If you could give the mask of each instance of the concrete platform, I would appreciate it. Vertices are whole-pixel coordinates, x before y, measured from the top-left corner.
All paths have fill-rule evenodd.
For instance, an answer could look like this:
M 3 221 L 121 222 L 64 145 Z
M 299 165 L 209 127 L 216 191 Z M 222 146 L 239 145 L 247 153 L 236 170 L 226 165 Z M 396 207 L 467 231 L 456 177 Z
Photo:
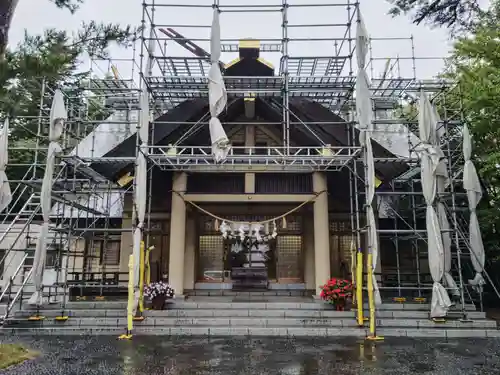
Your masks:
M 170 304 L 168 310 L 160 311 L 144 311 L 144 321 L 133 322 L 135 335 L 244 336 L 288 336 L 292 337 L 329 336 L 344 336 L 365 337 L 367 333 L 367 326 L 358 328 L 355 311 L 334 311 L 330 305 L 304 298 L 283 302 L 233 302 L 226 296 L 221 299 L 189 301 L 177 300 Z M 42 335 L 73 334 L 112 335 L 125 332 L 126 324 L 126 302 L 70 302 L 65 310 L 55 305 L 46 307 L 38 312 L 46 318 L 38 322 L 27 319 L 36 312 L 32 309 L 25 309 L 16 312 L 5 323 L 0 333 L 9 334 L 31 334 Z M 467 321 L 450 319 L 444 323 L 436 323 L 429 319 L 429 306 L 424 304 L 383 304 L 377 307 L 377 325 L 379 334 L 394 337 L 498 337 L 499 333 L 496 321 L 487 319 L 485 313 L 476 311 L 473 305 L 466 306 Z M 56 321 L 56 317 L 62 315 L 70 317 L 65 321 Z M 367 305 L 364 314 L 368 316 Z

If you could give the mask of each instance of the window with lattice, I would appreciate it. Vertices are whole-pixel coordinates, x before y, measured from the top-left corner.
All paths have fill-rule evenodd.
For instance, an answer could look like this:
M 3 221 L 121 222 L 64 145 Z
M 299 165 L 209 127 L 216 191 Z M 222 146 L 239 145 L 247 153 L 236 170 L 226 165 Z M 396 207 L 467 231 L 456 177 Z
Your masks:
M 121 242 L 118 238 L 98 239 L 93 238 L 91 241 L 89 248 L 89 258 L 99 258 L 100 265 L 113 266 L 118 266 L 120 263 L 120 252 Z
M 46 255 L 46 262 L 45 267 L 48 268 L 52 268 L 57 269 L 61 267 L 61 251 L 58 249 L 48 249 Z

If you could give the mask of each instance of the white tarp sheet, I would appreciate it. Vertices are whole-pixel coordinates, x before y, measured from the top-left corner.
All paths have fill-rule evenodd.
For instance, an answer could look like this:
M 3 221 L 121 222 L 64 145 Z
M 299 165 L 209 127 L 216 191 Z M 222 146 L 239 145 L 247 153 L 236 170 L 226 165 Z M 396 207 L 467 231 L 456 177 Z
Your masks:
M 49 134 L 49 145 L 47 155 L 46 165 L 41 190 L 41 210 L 43 218 L 43 222 L 40 234 L 37 240 L 33 266 L 33 274 L 32 274 L 35 291 L 28 301 L 29 304 L 41 306 L 43 302 L 43 274 L 45 266 L 49 230 L 51 207 L 51 194 L 53 182 L 56 155 L 62 151 L 61 147 L 58 143 L 64 130 L 64 125 L 67 118 L 67 113 L 65 108 L 63 95 L 60 90 L 56 90 L 54 96 L 50 113 Z
M 127 126 L 126 121 L 134 122 L 137 121 L 138 111 L 130 111 L 127 116 L 127 111 L 119 110 L 110 115 L 104 122 L 95 127 L 95 129 L 79 142 L 77 146 L 69 154 L 85 158 L 89 157 L 98 158 L 103 156 L 136 132 L 136 125 Z
M 367 165 L 365 178 L 367 183 L 367 193 L 366 197 L 367 211 L 368 233 L 368 244 L 369 250 L 372 254 L 372 263 L 375 304 L 381 304 L 381 298 L 375 274 L 379 253 L 378 238 L 376 220 L 373 208 L 375 193 L 375 170 L 373 154 L 371 137 L 373 130 L 373 113 L 369 78 L 365 70 L 366 60 L 369 42 L 369 37 L 364 23 L 360 15 L 360 22 L 358 22 L 356 37 L 356 49 L 358 68 L 358 72 L 356 86 L 356 109 L 360 132 L 360 144 L 365 147 L 365 161 Z
M 419 143 L 418 137 L 414 134 L 403 124 L 382 124 L 374 126 L 372 122 L 372 131 L 370 137 L 382 146 L 395 155 L 403 157 L 410 157 L 410 149 Z M 366 75 L 365 67 L 367 62 L 367 56 L 369 48 L 369 37 L 363 20 L 360 15 L 360 21 L 357 25 L 356 36 L 356 54 L 358 69 L 363 69 Z M 364 115 L 372 117 L 372 111 L 371 94 L 364 98 L 360 98 L 360 105 L 365 108 L 370 108 L 370 114 L 366 113 Z M 359 119 L 356 127 L 361 130 L 361 125 L 367 123 Z M 356 90 L 356 97 L 361 89 L 357 87 Z M 358 79 L 357 84 L 365 84 Z M 358 102 L 357 96 L 355 101 Z M 408 145 L 409 140 L 411 146 Z
M 441 161 L 443 156 L 442 151 L 436 146 L 437 131 L 437 118 L 436 113 L 426 94 L 422 90 L 421 95 L 419 109 L 419 127 L 420 137 L 422 144 L 417 148 L 421 158 L 421 174 L 423 194 L 426 202 L 426 225 L 428 240 L 428 259 L 431 276 L 433 280 L 431 311 L 430 315 L 433 318 L 445 317 L 451 304 L 450 299 L 446 290 L 440 282 L 443 278 L 445 271 L 445 252 L 439 219 L 433 206 L 435 202 L 437 190 L 437 175 L 442 175 L 441 169 L 443 164 Z
M 140 103 L 141 109 L 139 135 L 140 149 L 137 155 L 137 162 L 135 175 L 134 206 L 136 214 L 137 225 L 134 231 L 133 238 L 134 272 L 134 307 L 137 308 L 140 295 L 139 284 L 140 286 L 140 247 L 143 236 L 143 232 L 145 217 L 147 202 L 147 162 L 146 155 L 148 151 L 150 114 L 149 101 L 149 97 L 147 87 L 144 87 L 141 94 Z
M 217 163 L 225 160 L 231 148 L 225 131 L 220 121 L 217 116 L 224 110 L 227 104 L 227 94 L 222 74 L 220 69 L 219 62 L 221 55 L 221 40 L 219 10 L 215 8 L 213 14 L 213 19 L 211 31 L 211 40 L 210 44 L 211 50 L 211 66 L 208 75 L 208 79 L 209 101 L 211 118 L 209 122 L 210 137 L 211 137 L 212 152 L 214 159 Z
M 2 130 L 0 134 L 0 212 L 7 208 L 12 200 L 12 195 L 10 185 L 6 173 L 6 168 L 8 161 L 8 143 L 9 123 L 9 119 L 7 118 L 4 123 Z
M 86 210 L 80 210 L 65 203 L 55 203 L 52 208 L 51 215 L 67 218 L 91 218 L 96 219 L 100 217 L 107 217 L 107 212 L 111 218 L 123 218 L 124 197 L 124 193 L 118 191 L 110 192 L 104 192 L 94 193 L 90 195 L 87 192 L 75 197 L 74 202 L 90 209 L 103 213 L 104 214 L 99 215 L 89 212 Z
M 452 244 L 451 229 L 446 208 L 444 202 L 438 202 L 437 209 L 437 213 L 441 231 L 442 233 L 443 248 L 444 254 L 444 278 L 443 280 L 444 284 L 454 296 L 460 296 L 460 292 L 456 283 L 451 274 L 452 263 L 451 248 Z M 448 172 L 445 160 L 441 160 L 442 167 L 437 169 L 443 173 L 437 174 L 436 187 L 438 194 L 444 192 L 448 181 Z
M 79 143 L 69 154 L 85 158 L 98 158 L 103 156 L 135 133 L 137 128 L 135 125 L 127 126 L 126 121 L 134 122 L 138 120 L 138 110 L 131 111 L 117 110 L 83 139 Z M 99 194 L 85 195 L 78 198 L 78 203 L 82 205 L 104 213 L 109 212 L 110 217 L 119 218 L 123 217 L 124 198 L 124 194 L 119 192 L 100 192 Z M 52 214 L 57 215 L 63 215 L 63 217 L 96 217 L 91 213 L 75 209 L 64 204 L 56 204 L 52 209 Z
M 464 188 L 467 193 L 470 214 L 469 229 L 471 253 L 471 260 L 476 274 L 473 280 L 468 281 L 478 292 L 482 291 L 482 287 L 485 283 L 482 273 L 484 269 L 485 259 L 485 253 L 479 224 L 476 211 L 476 208 L 482 197 L 482 189 L 476 169 L 471 159 L 472 153 L 472 142 L 470 133 L 466 124 L 463 129 L 463 151 L 465 162 L 464 167 L 463 180 Z

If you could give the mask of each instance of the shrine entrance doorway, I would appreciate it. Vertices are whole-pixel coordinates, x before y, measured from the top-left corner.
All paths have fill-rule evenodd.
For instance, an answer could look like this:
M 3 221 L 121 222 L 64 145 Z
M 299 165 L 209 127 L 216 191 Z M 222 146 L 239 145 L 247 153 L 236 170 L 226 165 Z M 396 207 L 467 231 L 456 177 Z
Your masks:
M 249 236 L 248 230 L 243 239 L 236 235 L 223 238 L 219 228 L 216 229 L 215 221 L 209 216 L 199 216 L 199 223 L 198 246 L 196 259 L 197 267 L 197 289 L 224 289 L 247 290 L 287 289 L 287 285 L 299 285 L 304 283 L 304 243 L 302 233 L 302 216 L 287 217 L 286 227 L 283 227 L 282 222 L 278 223 L 277 236 L 273 238 L 267 237 L 265 241 L 257 241 L 255 236 Z M 241 215 L 228 217 L 228 220 L 233 220 L 237 223 L 244 222 L 248 223 L 266 220 L 267 216 Z

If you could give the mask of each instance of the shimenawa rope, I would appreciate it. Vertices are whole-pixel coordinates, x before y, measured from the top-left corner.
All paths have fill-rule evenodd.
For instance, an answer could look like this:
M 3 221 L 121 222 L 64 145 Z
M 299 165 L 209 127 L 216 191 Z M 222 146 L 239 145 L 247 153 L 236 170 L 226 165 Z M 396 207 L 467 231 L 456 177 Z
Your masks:
M 303 202 L 294 208 L 279 216 L 269 219 L 261 221 L 253 222 L 251 223 L 258 224 L 262 224 L 271 223 L 277 221 L 286 217 L 297 211 L 304 206 L 314 201 L 321 195 L 327 192 L 327 189 L 313 194 L 315 196 Z M 180 192 L 171 190 L 176 194 L 183 199 L 183 201 L 190 204 L 197 209 L 202 212 L 222 222 L 231 223 L 235 223 L 235 221 L 229 220 L 216 215 L 201 207 L 197 204 L 191 201 L 185 199 L 185 197 Z

